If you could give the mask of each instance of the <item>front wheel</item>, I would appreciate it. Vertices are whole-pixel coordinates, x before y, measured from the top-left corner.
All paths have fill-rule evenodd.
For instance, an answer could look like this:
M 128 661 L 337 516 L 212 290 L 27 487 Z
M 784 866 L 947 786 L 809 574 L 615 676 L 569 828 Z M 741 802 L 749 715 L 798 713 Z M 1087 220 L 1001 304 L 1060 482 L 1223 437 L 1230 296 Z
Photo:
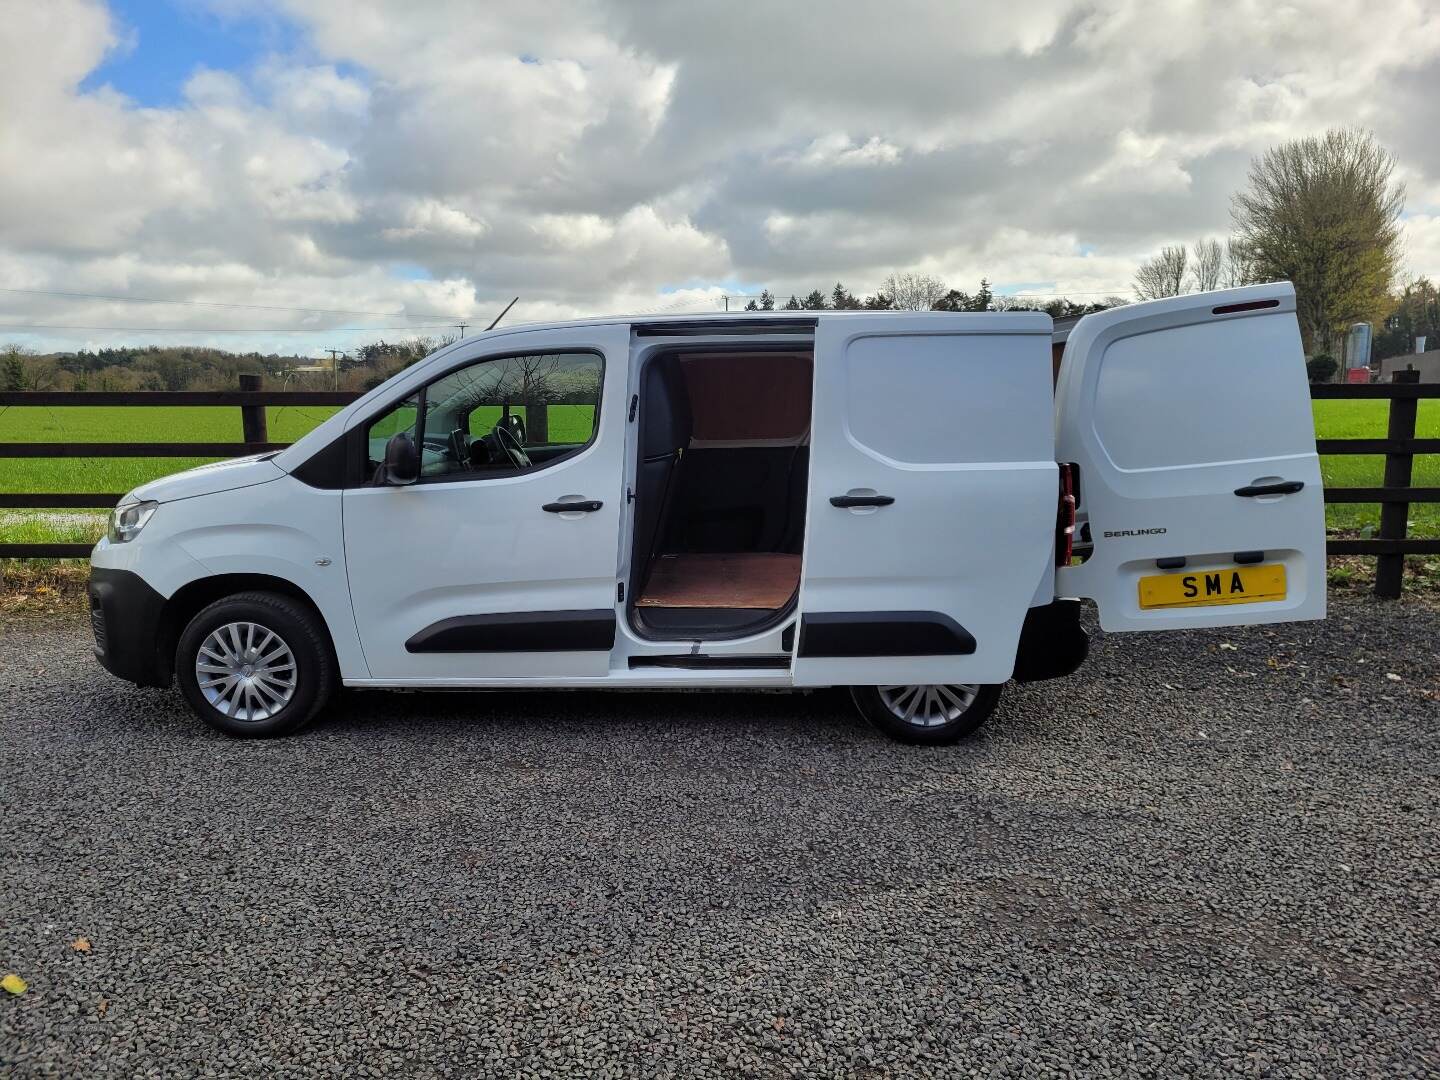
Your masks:
M 336 676 L 327 634 L 319 617 L 306 606 L 283 594 L 249 591 L 216 601 L 197 614 L 180 635 L 175 660 L 176 679 L 191 708 L 211 727 L 236 737 L 263 737 L 284 735 L 299 729 L 319 712 L 330 696 Z
M 878 729 L 897 741 L 922 745 L 944 745 L 953 743 L 977 730 L 989 717 L 998 703 L 1002 687 L 997 684 L 941 684 L 931 685 L 897 684 L 878 686 L 856 686 L 851 688 L 851 696 L 859 712 Z

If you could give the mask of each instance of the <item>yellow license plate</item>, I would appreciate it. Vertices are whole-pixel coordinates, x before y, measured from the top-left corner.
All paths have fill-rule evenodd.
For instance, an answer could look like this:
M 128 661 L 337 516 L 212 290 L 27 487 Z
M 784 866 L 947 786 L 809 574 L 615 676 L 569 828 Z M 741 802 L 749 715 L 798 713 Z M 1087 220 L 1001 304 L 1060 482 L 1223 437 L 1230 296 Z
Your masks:
M 1279 600 L 1286 597 L 1286 576 L 1284 564 L 1263 564 L 1252 566 L 1209 569 L 1140 577 L 1139 582 L 1139 607 L 1144 609 L 1243 604 Z

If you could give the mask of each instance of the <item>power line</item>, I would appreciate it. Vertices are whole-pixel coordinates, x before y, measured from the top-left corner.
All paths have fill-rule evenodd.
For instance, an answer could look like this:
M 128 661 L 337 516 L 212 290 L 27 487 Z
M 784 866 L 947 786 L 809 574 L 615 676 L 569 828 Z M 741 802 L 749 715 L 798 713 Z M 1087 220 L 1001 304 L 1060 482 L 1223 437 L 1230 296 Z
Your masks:
M 315 314 L 339 314 L 361 316 L 395 318 L 470 318 L 469 314 L 462 316 L 443 313 L 407 314 L 403 312 L 383 312 L 340 309 L 323 309 L 287 306 L 140 297 L 7 287 L 0 287 L 0 292 L 18 294 L 116 302 L 211 307 L 250 310 L 285 311 Z

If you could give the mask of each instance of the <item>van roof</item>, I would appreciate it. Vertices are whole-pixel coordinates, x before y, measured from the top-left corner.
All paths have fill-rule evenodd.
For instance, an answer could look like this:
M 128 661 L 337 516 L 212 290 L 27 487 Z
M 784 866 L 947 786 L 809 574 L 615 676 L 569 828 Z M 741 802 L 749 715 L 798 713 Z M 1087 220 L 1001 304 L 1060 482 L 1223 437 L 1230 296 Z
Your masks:
M 625 314 L 517 323 L 484 332 L 476 337 L 545 328 L 566 328 L 574 326 L 630 324 L 643 334 L 648 329 L 652 335 L 670 331 L 722 333 L 747 327 L 769 331 L 813 329 L 820 321 L 860 317 L 899 318 L 933 318 L 937 321 L 959 319 L 1019 320 L 1036 323 L 1035 331 L 1042 329 L 1038 324 L 1043 321 L 1048 332 L 1051 317 L 1042 312 L 966 312 L 887 310 L 774 310 L 700 314 Z

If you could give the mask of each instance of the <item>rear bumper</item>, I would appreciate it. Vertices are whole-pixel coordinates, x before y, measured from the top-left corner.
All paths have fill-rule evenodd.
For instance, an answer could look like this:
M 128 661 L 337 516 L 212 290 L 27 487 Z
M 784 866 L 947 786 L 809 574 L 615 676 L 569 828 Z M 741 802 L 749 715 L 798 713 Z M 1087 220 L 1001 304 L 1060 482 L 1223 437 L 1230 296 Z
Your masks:
M 92 567 L 88 588 L 89 610 L 96 657 L 105 668 L 117 676 L 142 686 L 167 687 L 171 680 L 169 665 L 162 661 L 159 648 L 161 616 L 165 599 L 138 575 L 126 570 Z
M 1062 599 L 1040 607 L 1031 608 L 1027 613 L 1018 647 L 1016 664 L 1013 677 L 1018 682 L 1030 682 L 1066 676 L 1077 670 L 1088 655 L 1089 638 L 1081 623 L 1081 606 L 1078 600 Z

